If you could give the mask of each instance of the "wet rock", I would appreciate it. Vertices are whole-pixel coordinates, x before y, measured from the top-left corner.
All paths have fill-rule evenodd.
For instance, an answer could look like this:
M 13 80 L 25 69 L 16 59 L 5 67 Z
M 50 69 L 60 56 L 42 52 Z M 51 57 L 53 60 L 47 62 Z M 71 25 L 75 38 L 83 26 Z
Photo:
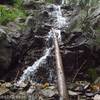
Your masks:
M 0 96 L 7 93 L 9 90 L 9 88 L 8 90 L 4 84 L 3 83 L 0 87 Z
M 42 4 L 44 4 L 44 1 L 42 0 L 23 0 L 23 4 L 22 5 L 27 8 L 29 9 L 29 8 L 33 9 L 31 8 L 36 9 L 40 9 Z
M 84 86 L 84 88 L 85 90 L 89 88 L 90 84 L 91 83 L 86 83 Z
M 29 82 L 19 81 L 16 83 L 14 83 L 14 86 L 20 88 L 20 90 L 26 90 L 30 87 L 30 83 Z
M 49 5 L 48 4 L 47 8 L 49 12 L 51 12 L 55 10 L 55 5 L 53 4 Z
M 18 45 L 20 38 L 22 34 L 21 33 L 21 27 L 14 22 L 9 22 L 6 27 L 4 26 L 0 26 L 2 28 L 0 28 L 1 30 L 0 35 L 1 33 L 0 38 L 0 44 L 1 42 L 0 49 L 0 67 L 1 65 L 0 70 L 0 78 L 3 79 L 7 80 L 8 81 L 15 77 L 15 71 L 11 71 L 15 69 L 16 69 L 16 64 L 18 67 L 18 58 L 19 54 Z M 4 73 L 5 75 L 5 76 L 3 75 Z M 11 75 L 12 73 L 13 75 L 13 76 Z M 6 32 L 3 32 L 4 31 Z
M 68 94 L 72 96 L 76 96 L 80 94 L 78 93 L 70 90 L 69 89 Z
M 0 80 L 0 84 L 2 84 L 6 82 L 4 80 Z
M 100 95 L 98 94 L 96 94 L 93 99 L 94 100 L 100 100 Z
M 15 19 L 16 24 L 17 23 L 24 23 L 25 22 L 25 18 L 19 18 L 21 17 Z
M 2 29 L 0 29 L 0 67 L 1 65 L 0 70 L 0 74 L 1 74 L 6 70 L 8 69 L 10 64 L 11 64 L 12 58 L 12 50 L 10 42 L 9 42 L 6 34 L 8 34 Z
M 49 17 L 49 12 L 48 11 L 44 11 L 42 12 L 44 17 Z
M 35 90 L 33 86 L 32 86 L 28 89 L 27 94 L 32 94 Z
M 69 90 L 68 93 L 71 100 L 75 100 L 79 99 L 79 94 L 80 93 Z
M 74 47 L 78 47 L 87 43 L 87 39 L 83 36 L 82 32 L 73 32 L 73 33 L 69 35 L 68 40 L 69 48 Z
M 69 91 L 70 90 L 73 90 L 78 86 L 74 83 L 70 83 L 68 86 Z
M 72 83 L 68 86 L 70 91 L 72 91 L 70 92 L 74 94 L 75 93 L 80 94 L 84 94 L 86 90 L 88 94 L 89 92 L 90 94 L 89 87 L 90 89 L 89 85 L 90 87 L 90 83 L 84 81 L 82 82 L 77 82 L 72 84 Z
M 62 4 L 62 0 L 54 0 L 54 3 L 59 5 Z
M 99 77 L 93 82 L 96 84 L 100 84 L 100 77 Z
M 10 82 L 6 82 L 5 85 L 7 88 L 11 88 L 13 86 Z
M 96 8 L 98 9 L 94 9 L 93 13 L 91 15 L 92 18 L 95 17 L 99 16 L 100 12 L 100 7 Z
M 82 86 L 77 86 L 75 89 L 75 91 L 84 92 L 84 87 Z
M 85 90 L 86 89 L 89 87 L 90 83 L 86 81 L 76 81 L 76 84 L 80 86 L 83 86 Z
M 42 90 L 41 91 L 43 95 L 47 97 L 51 97 L 58 94 L 58 92 L 55 88 L 51 88 L 49 87 L 47 88 L 46 88 Z
M 36 21 L 33 16 L 29 16 L 26 18 L 25 25 L 26 25 L 30 27 L 35 26 L 35 21 Z
M 86 93 L 84 94 L 88 97 L 93 97 L 95 94 L 91 92 L 90 93 Z
M 63 5 L 62 4 L 61 9 L 65 9 L 69 11 L 73 10 L 73 7 L 69 5 L 65 5 L 67 4 Z
M 22 29 L 21 28 L 18 24 L 17 24 L 14 22 L 9 22 L 8 24 L 7 22 L 7 26 L 8 32 L 7 30 L 8 34 L 10 32 L 17 32 Z
M 10 88 L 11 93 L 12 92 L 16 92 L 18 89 L 18 87 L 14 85 Z
M 28 83 L 21 82 L 20 86 L 21 88 L 25 88 L 28 84 Z
M 70 19 L 70 23 L 68 27 L 67 29 L 66 27 L 66 32 L 68 32 L 69 30 L 69 32 L 82 31 L 80 26 L 81 22 L 80 16 L 76 14 L 77 15 L 72 15 L 73 13 L 74 12 L 70 13 L 72 12 L 67 12 L 67 15 L 64 16 L 71 16 Z

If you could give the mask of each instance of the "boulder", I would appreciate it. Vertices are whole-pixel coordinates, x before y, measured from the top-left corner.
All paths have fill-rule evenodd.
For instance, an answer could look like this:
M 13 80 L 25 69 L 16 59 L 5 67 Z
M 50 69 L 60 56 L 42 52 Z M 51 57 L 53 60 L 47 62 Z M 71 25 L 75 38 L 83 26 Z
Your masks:
M 36 25 L 36 21 L 33 16 L 29 16 L 26 18 L 25 25 L 30 27 L 32 28 L 34 28 L 32 27 Z
M 6 77 L 11 77 L 11 76 L 7 74 L 10 74 L 13 69 L 16 69 L 16 66 L 18 66 L 18 59 L 20 52 L 18 49 L 18 45 L 20 36 L 21 36 L 21 32 L 18 30 L 20 30 L 18 26 L 17 27 L 16 23 L 11 23 L 11 21 L 8 25 L 7 23 L 7 26 L 0 26 L 0 79 L 6 79 Z M 14 74 L 13 75 L 14 77 Z
M 2 29 L 0 29 L 0 75 L 2 71 L 3 73 L 3 71 L 8 69 L 12 59 L 12 50 L 11 45 L 7 38 L 7 34 L 6 36 L 7 33 Z
M 34 9 L 40 9 L 42 4 L 44 4 L 44 1 L 42 0 L 23 0 L 23 4 L 22 5 L 26 8 L 31 9 L 29 8 Z

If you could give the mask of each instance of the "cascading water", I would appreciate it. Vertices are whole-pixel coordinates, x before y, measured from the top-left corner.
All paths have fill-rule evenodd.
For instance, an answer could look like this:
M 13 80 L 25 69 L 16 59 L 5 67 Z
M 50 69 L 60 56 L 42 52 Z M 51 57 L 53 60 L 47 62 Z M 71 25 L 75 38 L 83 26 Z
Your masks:
M 64 4 L 65 1 L 64 0 L 62 0 L 61 4 Z M 66 1 L 68 1 L 66 0 Z
M 51 39 L 52 35 L 51 32 L 49 32 L 46 40 L 48 42 L 47 45 L 46 49 L 44 50 L 44 54 L 41 58 L 36 61 L 35 61 L 33 65 L 28 67 L 25 71 L 24 69 L 24 72 L 19 81 L 18 80 L 18 84 L 22 84 L 20 83 L 26 81 L 30 80 L 30 76 L 34 76 L 35 72 L 39 67 L 40 66 L 43 64 L 46 64 L 47 63 L 46 59 L 47 61 L 47 58 L 50 54 L 53 47 L 52 48 L 52 43 L 50 42 L 52 38 Z
M 47 45 L 45 51 L 44 49 L 45 52 L 43 56 L 39 59 L 36 61 L 35 61 L 33 65 L 28 67 L 25 71 L 24 69 L 24 72 L 19 81 L 18 82 L 19 85 L 20 83 L 25 81 L 29 79 L 30 79 L 31 74 L 33 77 L 35 72 L 37 70 L 41 64 L 44 64 L 48 61 L 46 61 L 48 56 L 51 54 L 51 50 L 53 49 L 53 34 L 52 29 L 51 29 L 47 36 L 46 43 L 47 41 Z M 54 9 L 50 12 L 49 12 L 51 16 L 51 17 L 55 18 L 52 24 L 53 31 L 55 32 L 60 43 L 61 41 L 61 29 L 67 25 L 66 23 L 66 19 L 62 16 L 61 8 L 60 5 L 53 5 L 55 4 L 48 6 L 53 8 Z

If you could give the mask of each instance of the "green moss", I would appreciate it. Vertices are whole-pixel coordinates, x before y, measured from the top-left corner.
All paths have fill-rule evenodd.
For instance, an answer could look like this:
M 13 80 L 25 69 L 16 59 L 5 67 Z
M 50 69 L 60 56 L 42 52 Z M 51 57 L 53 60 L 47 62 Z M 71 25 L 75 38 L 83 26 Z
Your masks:
M 0 24 L 1 24 L 5 25 L 6 24 L 10 21 L 14 21 L 15 18 L 20 17 L 25 17 L 25 14 L 23 10 L 13 7 L 9 7 L 8 9 L 8 7 L 4 5 L 0 5 Z
M 97 36 L 95 40 L 96 42 L 96 43 L 100 44 L 100 36 Z
M 97 26 L 95 30 L 97 34 L 100 34 L 100 26 Z
M 93 81 L 94 83 L 94 81 L 97 77 L 97 73 L 95 68 L 89 68 L 88 71 L 88 75 L 92 83 Z
M 55 1 L 51 0 L 45 0 L 45 2 L 49 3 L 53 3 Z
M 18 8 L 22 9 L 22 4 L 23 0 L 17 0 L 14 2 L 14 6 Z
M 99 44 L 100 44 L 100 26 L 96 26 L 95 31 L 96 33 L 96 37 L 95 42 Z

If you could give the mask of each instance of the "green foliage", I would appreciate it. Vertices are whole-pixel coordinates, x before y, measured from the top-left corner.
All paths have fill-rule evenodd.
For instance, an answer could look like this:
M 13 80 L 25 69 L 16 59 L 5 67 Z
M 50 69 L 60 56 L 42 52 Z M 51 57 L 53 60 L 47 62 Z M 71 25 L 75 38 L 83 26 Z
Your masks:
M 13 7 L 9 8 L 3 5 L 0 5 L 0 24 L 3 24 L 4 25 L 10 21 L 14 21 L 15 18 L 20 17 L 24 17 L 25 15 L 25 13 L 21 10 L 17 8 L 11 8 Z
M 11 5 L 14 5 L 16 7 L 23 7 L 21 6 L 23 1 L 24 0 L 8 0 L 7 3 Z
M 14 6 L 18 8 L 22 9 L 22 4 L 23 0 L 17 0 L 14 2 Z
M 95 40 L 97 44 L 100 44 L 100 36 L 97 36 Z

